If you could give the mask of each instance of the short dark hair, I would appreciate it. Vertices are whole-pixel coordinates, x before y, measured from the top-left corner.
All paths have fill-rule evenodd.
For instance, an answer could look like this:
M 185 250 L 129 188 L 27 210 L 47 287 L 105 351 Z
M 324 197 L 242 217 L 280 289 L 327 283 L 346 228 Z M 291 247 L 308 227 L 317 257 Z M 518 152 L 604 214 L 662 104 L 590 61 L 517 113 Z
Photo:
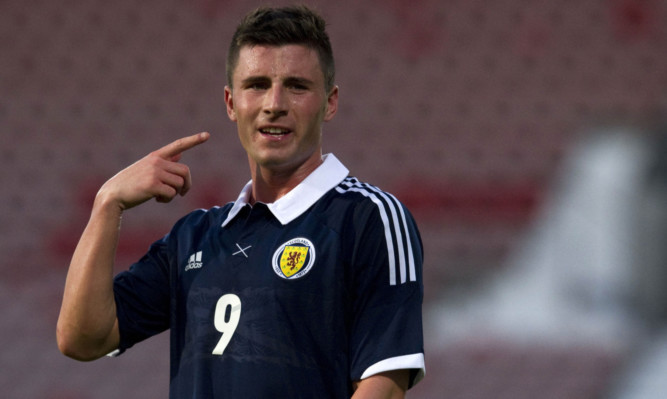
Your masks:
M 226 70 L 228 85 L 232 86 L 232 76 L 238 62 L 240 50 L 243 46 L 254 46 L 258 45 L 279 46 L 293 44 L 304 45 L 316 51 L 324 77 L 325 85 L 327 91 L 333 88 L 335 76 L 335 67 L 332 48 L 326 29 L 326 23 L 322 17 L 306 6 L 290 6 L 281 8 L 261 7 L 249 13 L 242 19 L 235 32 L 228 51 Z

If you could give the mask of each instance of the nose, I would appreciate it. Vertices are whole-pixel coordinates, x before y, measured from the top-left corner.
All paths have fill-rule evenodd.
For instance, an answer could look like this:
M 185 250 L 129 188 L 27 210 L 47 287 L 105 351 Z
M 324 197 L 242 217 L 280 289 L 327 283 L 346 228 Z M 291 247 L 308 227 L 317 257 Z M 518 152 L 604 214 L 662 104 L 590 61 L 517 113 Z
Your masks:
M 264 99 L 264 103 L 263 112 L 271 117 L 275 117 L 282 116 L 287 114 L 288 106 L 288 102 L 285 90 L 279 85 L 274 85 L 267 91 Z

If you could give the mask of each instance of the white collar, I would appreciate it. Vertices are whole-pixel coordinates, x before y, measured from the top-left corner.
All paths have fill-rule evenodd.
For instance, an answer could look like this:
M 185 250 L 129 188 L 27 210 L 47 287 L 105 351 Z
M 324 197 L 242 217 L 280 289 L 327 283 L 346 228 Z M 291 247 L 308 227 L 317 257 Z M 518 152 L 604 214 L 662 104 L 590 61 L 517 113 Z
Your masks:
M 332 154 L 327 154 L 323 156 L 323 163 L 319 166 L 298 185 L 293 189 L 273 203 L 266 204 L 269 209 L 273 214 L 284 226 L 302 214 L 327 192 L 336 186 L 349 175 L 349 170 Z M 225 220 L 222 224 L 223 228 L 231 221 L 248 202 L 250 198 L 252 190 L 252 180 L 245 185 Z

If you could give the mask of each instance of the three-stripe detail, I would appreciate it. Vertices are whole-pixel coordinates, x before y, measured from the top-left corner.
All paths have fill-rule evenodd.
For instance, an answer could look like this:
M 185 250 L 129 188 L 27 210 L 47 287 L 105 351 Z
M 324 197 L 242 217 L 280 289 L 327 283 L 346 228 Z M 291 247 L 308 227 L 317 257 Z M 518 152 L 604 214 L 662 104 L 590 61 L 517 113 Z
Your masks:
M 348 177 L 336 187 L 336 191 L 342 194 L 350 192 L 356 192 L 370 199 L 378 208 L 384 227 L 384 234 L 388 251 L 389 281 L 390 285 L 397 285 L 397 277 L 402 285 L 407 281 L 416 281 L 416 274 L 415 263 L 410 234 L 404 210 L 399 201 L 392 195 L 369 184 L 360 182 L 356 178 Z

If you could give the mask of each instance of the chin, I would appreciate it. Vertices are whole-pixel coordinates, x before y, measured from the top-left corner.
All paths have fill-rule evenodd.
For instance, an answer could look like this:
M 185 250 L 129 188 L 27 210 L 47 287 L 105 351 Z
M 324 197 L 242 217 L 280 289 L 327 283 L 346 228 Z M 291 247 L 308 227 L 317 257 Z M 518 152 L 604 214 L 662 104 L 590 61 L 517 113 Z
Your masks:
M 277 156 L 259 156 L 252 159 L 259 166 L 265 168 L 279 168 L 284 167 L 294 162 L 288 158 Z

